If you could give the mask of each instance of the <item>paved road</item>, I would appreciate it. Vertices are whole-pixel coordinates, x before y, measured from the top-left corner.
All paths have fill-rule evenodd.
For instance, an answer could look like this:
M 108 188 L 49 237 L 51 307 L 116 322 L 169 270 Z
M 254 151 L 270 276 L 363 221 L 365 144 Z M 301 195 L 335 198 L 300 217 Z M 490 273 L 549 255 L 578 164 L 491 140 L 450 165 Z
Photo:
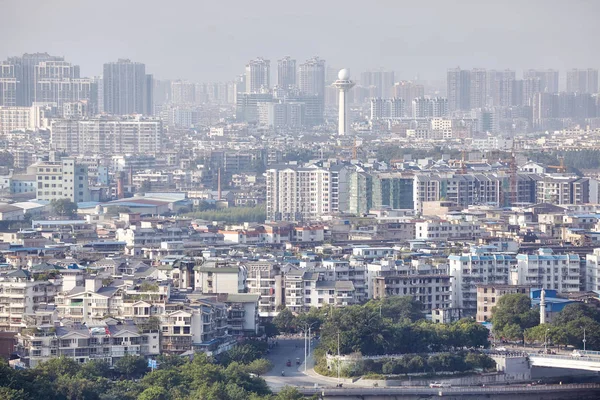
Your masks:
M 304 374 L 304 340 L 299 338 L 287 339 L 281 338 L 277 340 L 279 344 L 277 347 L 272 348 L 268 358 L 274 365 L 271 371 L 263 376 L 263 377 L 272 388 L 279 388 L 285 386 L 313 387 L 316 382 L 321 386 L 332 386 L 329 380 L 311 376 Z M 292 361 L 292 366 L 288 368 L 285 364 L 288 359 Z M 300 358 L 301 365 L 296 365 L 296 358 Z M 285 376 L 281 376 L 281 371 L 285 371 Z

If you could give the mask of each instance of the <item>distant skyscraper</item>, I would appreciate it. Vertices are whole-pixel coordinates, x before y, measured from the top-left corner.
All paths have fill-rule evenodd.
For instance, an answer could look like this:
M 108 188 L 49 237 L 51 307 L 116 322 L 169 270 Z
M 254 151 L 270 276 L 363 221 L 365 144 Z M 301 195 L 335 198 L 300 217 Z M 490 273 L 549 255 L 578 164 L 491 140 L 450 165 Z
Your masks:
M 60 111 L 65 103 L 80 102 L 82 101 L 92 103 L 92 80 L 87 78 L 81 78 L 80 73 L 79 66 L 75 65 L 65 61 L 40 61 L 34 68 L 35 89 L 34 94 L 34 101 L 40 103 L 55 103 Z M 92 106 L 94 114 L 97 110 L 96 103 L 87 105 Z
M 378 71 L 369 71 L 361 73 L 360 84 L 365 87 L 369 87 L 371 86 L 375 87 L 375 93 L 372 93 L 373 97 L 389 98 L 393 96 L 394 82 L 395 84 L 394 75 L 394 71 L 385 71 L 382 70 Z
M 35 100 L 36 84 L 35 68 L 40 62 L 59 61 L 64 61 L 63 57 L 52 56 L 47 53 L 38 53 L 28 54 L 26 53 L 22 55 L 24 56 L 8 58 L 5 64 L 13 65 L 13 76 L 16 80 L 16 98 L 17 106 L 31 106 Z
M 489 70 L 487 73 L 487 95 L 489 99 L 488 103 L 492 106 L 513 106 L 513 95 L 514 83 L 516 75 L 515 71 L 507 69 L 503 71 Z
M 246 89 L 246 93 L 260 93 L 262 88 L 268 90 L 270 87 L 270 60 L 266 60 L 262 58 L 258 58 L 250 61 L 246 66 L 245 75 Z
M 0 64 L 0 106 L 17 106 L 17 88 L 18 82 L 16 77 L 15 68 L 17 66 L 10 64 L 6 63 L 4 64 Z
M 537 70 L 531 69 L 524 71 L 523 75 L 523 79 L 536 78 L 540 78 L 540 88 L 541 92 L 548 93 L 559 93 L 559 71 L 551 69 L 545 70 Z
M 140 114 L 152 115 L 153 111 L 153 80 L 151 75 L 146 75 L 145 70 L 145 64 L 125 59 L 120 59 L 116 62 L 112 62 L 104 64 L 103 82 L 104 88 L 104 108 L 106 113 L 117 115 Z
M 340 135 L 344 135 L 350 132 L 350 121 L 348 109 L 348 103 L 347 92 L 356 84 L 350 80 L 350 75 L 348 69 L 341 69 L 338 74 L 338 79 L 333 84 L 339 91 L 339 106 L 338 133 Z
M 314 57 L 299 65 L 298 74 L 298 86 L 302 96 L 306 98 L 312 97 L 311 104 L 307 103 L 306 112 L 307 125 L 318 125 L 323 123 L 324 117 L 325 78 L 325 60 Z
M 572 93 L 589 93 L 593 94 L 598 92 L 598 69 L 593 69 L 574 69 L 567 71 L 567 92 Z
M 471 109 L 470 99 L 471 101 L 471 73 L 467 70 L 462 70 L 458 68 L 447 70 L 447 88 L 448 106 L 450 111 L 462 110 L 466 111 Z
M 416 84 L 410 81 L 401 81 L 394 84 L 393 92 L 393 96 L 399 98 L 403 99 L 407 105 L 411 103 L 413 99 L 417 98 L 424 97 L 424 86 L 422 85 Z
M 318 57 L 314 57 L 299 65 L 299 80 L 298 84 L 300 91 L 307 94 L 323 96 L 325 89 L 325 60 L 319 59 Z
M 278 68 L 277 85 L 283 89 L 287 89 L 291 86 L 296 86 L 296 60 L 287 56 L 282 59 L 278 60 Z
M 192 104 L 196 102 L 195 96 L 196 88 L 196 84 L 186 81 L 177 80 L 171 82 L 171 94 L 170 99 L 172 103 L 179 104 Z
M 470 71 L 470 108 L 473 109 L 482 108 L 486 106 L 487 102 L 487 71 L 484 69 L 474 69 Z

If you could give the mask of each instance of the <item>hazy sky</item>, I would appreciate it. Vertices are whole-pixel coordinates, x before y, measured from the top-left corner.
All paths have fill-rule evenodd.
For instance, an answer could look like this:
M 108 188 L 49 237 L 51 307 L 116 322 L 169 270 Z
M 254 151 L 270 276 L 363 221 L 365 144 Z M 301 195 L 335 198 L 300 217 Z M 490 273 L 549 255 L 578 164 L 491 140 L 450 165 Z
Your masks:
M 518 70 L 541 67 L 564 69 L 576 67 L 600 67 L 600 54 L 597 50 L 597 22 L 600 15 L 600 1 L 594 0 L 426 0 L 347 0 L 234 0 L 0 0 L 0 12 L 3 16 L 0 26 L 0 59 L 26 52 L 45 52 L 65 56 L 68 61 L 81 65 L 82 75 L 89 76 L 100 74 L 104 62 L 125 58 L 146 63 L 148 72 L 159 78 L 188 79 L 200 82 L 227 80 L 242 72 L 247 60 L 259 56 L 271 59 L 272 71 L 276 69 L 276 60 L 287 54 L 300 61 L 318 54 L 332 67 L 349 67 L 355 77 L 362 70 L 383 67 L 397 71 L 397 79 L 408 79 L 418 75 L 427 79 L 444 79 L 447 67 L 512 68 Z

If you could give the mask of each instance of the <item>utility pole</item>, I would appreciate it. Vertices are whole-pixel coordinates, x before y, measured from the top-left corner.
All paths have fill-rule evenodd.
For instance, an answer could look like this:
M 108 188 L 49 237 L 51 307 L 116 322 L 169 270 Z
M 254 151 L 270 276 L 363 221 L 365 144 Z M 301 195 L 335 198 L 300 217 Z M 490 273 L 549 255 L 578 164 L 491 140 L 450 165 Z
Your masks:
M 545 352 L 547 355 L 547 334 L 549 330 L 549 328 L 547 328 L 545 332 L 545 340 L 544 342 Z
M 583 349 L 585 353 L 586 350 L 586 329 L 584 326 L 583 331 Z
M 306 373 L 307 369 L 307 354 L 308 356 L 307 349 L 307 333 L 306 326 L 304 330 L 305 338 L 305 358 L 304 363 L 305 367 L 304 370 Z
M 337 339 L 338 355 L 337 366 L 338 366 L 337 370 L 338 380 L 338 385 L 340 381 L 340 365 L 341 361 L 340 356 L 340 333 L 338 330 L 337 335 Z

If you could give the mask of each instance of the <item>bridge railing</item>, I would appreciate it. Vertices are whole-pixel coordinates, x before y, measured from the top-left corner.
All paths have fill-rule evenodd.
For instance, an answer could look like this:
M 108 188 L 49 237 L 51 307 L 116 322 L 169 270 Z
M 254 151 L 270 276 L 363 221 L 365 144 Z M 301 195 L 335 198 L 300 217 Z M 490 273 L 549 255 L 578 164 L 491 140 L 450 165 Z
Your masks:
M 600 384 L 587 383 L 589 384 L 546 385 L 518 386 L 463 387 L 441 388 L 415 387 L 374 388 L 337 388 L 321 387 L 317 388 L 313 387 L 298 387 L 299 391 L 305 394 L 319 394 L 323 393 L 327 395 L 361 395 L 365 394 L 392 395 L 402 393 L 431 394 L 446 393 L 450 394 L 467 393 L 511 393 L 534 392 L 552 392 L 561 391 L 586 390 L 600 390 Z

